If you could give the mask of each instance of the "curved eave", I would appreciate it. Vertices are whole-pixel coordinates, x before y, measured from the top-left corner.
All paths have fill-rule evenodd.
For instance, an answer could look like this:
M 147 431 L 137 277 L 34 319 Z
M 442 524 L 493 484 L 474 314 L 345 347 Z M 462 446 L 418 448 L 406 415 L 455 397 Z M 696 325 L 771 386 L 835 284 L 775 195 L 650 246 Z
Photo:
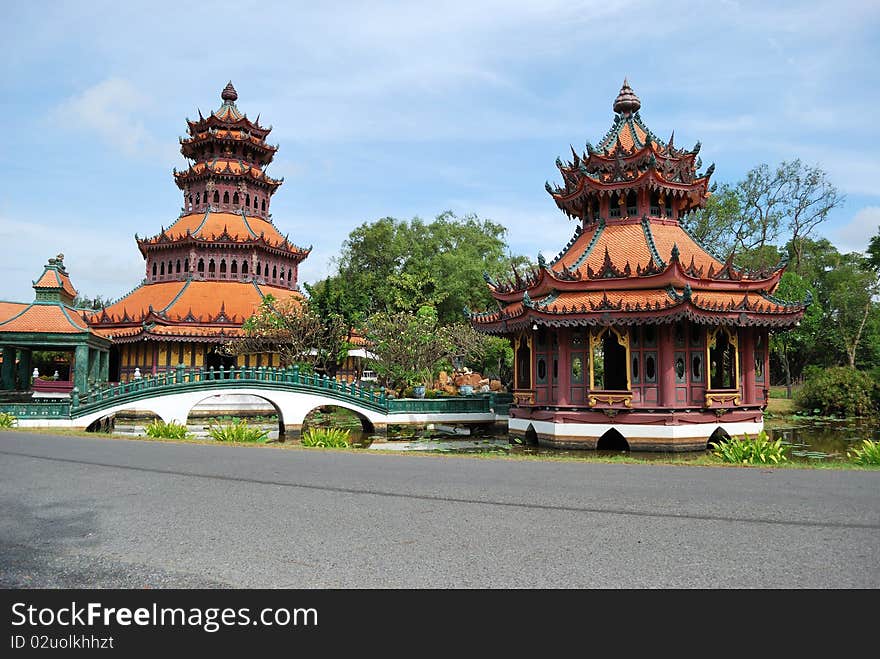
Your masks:
M 209 133 L 205 133 L 187 138 L 180 138 L 179 142 L 182 148 L 181 151 L 188 147 L 194 147 L 203 144 L 213 142 L 217 142 L 241 144 L 245 143 L 251 147 L 258 148 L 267 152 L 276 153 L 279 147 L 276 145 L 271 145 L 265 142 L 260 138 L 255 136 L 237 137 L 226 135 L 221 136 Z
M 575 177 L 584 175 L 583 168 L 589 173 L 599 174 L 605 171 L 613 170 L 619 162 L 626 168 L 631 168 L 644 164 L 652 155 L 659 160 L 666 162 L 694 164 L 696 153 L 688 152 L 669 154 L 656 143 L 652 142 L 624 155 L 615 153 L 606 154 L 599 152 L 593 151 L 583 157 L 578 156 L 573 163 L 564 164 L 558 168 L 564 176 Z
M 599 326 L 616 325 L 639 325 L 653 323 L 670 323 L 685 319 L 699 324 L 747 327 L 767 327 L 783 329 L 795 326 L 801 319 L 806 308 L 802 305 L 782 311 L 765 312 L 752 310 L 716 310 L 703 308 L 691 301 L 670 302 L 667 306 L 640 310 L 609 308 L 563 313 L 524 307 L 518 314 L 508 315 L 498 312 L 489 315 L 473 314 L 469 319 L 474 328 L 485 333 L 504 334 L 527 329 L 533 324 L 550 327 Z
M 705 198 L 708 188 L 709 176 L 699 177 L 688 183 L 669 181 L 652 166 L 638 176 L 632 179 L 606 182 L 598 181 L 587 175 L 581 174 L 574 190 L 568 193 L 560 192 L 554 192 L 550 193 L 560 208 L 564 210 L 565 205 L 580 198 L 587 193 L 593 193 L 599 195 L 608 195 L 621 190 L 654 186 L 661 187 L 687 197 L 698 198 Z
M 200 132 L 209 127 L 238 128 L 245 127 L 251 132 L 258 133 L 260 137 L 264 139 L 271 132 L 272 128 L 265 128 L 253 122 L 245 115 L 236 120 L 231 121 L 223 119 L 212 113 L 212 114 L 197 121 L 187 121 L 191 135 L 193 130 Z
M 171 238 L 166 235 L 161 234 L 153 238 L 137 240 L 138 248 L 145 258 L 149 252 L 180 247 L 196 246 L 200 247 L 211 246 L 236 247 L 240 248 L 257 247 L 274 254 L 291 257 L 300 262 L 308 257 L 313 248 L 306 249 L 295 247 L 288 247 L 273 244 L 260 237 L 245 239 L 236 239 L 230 236 L 220 236 L 202 237 L 190 235 Z
M 264 184 L 273 191 L 283 183 L 283 179 L 274 179 L 264 174 L 258 175 L 254 174 L 251 168 L 237 172 L 227 168 L 218 170 L 207 167 L 198 172 L 191 168 L 187 170 L 179 172 L 173 172 L 174 179 L 179 188 L 183 189 L 188 183 L 208 178 L 247 178 L 252 181 Z

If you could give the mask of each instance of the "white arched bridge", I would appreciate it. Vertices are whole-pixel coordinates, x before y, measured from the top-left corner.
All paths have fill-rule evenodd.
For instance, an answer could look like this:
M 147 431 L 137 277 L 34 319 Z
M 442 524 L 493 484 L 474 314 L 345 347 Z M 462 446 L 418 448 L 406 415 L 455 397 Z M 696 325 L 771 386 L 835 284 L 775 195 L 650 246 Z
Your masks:
M 318 407 L 335 406 L 349 410 L 357 415 L 367 432 L 381 432 L 389 425 L 414 425 L 430 423 L 490 423 L 506 419 L 512 396 L 492 393 L 469 396 L 427 399 L 390 399 L 377 390 L 352 384 L 340 383 L 331 378 L 312 374 L 301 374 L 297 368 L 279 369 L 272 368 L 192 369 L 180 366 L 173 370 L 113 386 L 94 388 L 82 397 L 75 388 L 69 400 L 34 400 L 26 403 L 0 404 L 0 412 L 11 413 L 22 427 L 43 427 L 94 428 L 121 412 L 152 413 L 166 422 L 185 423 L 194 407 L 216 395 L 243 395 L 257 397 L 272 405 L 277 412 L 280 434 L 297 436 L 307 415 Z

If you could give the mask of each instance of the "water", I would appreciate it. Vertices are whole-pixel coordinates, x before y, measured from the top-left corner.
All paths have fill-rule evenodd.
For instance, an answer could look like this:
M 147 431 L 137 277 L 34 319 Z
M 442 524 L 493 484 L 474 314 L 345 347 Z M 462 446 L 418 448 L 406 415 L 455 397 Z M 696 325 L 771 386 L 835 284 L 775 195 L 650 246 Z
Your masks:
M 529 455 L 555 457 L 613 457 L 629 454 L 621 451 L 591 451 L 558 449 L 525 445 L 515 442 L 504 430 L 497 427 L 474 426 L 466 436 L 453 433 L 453 428 L 440 429 L 416 429 L 405 427 L 392 428 L 387 436 L 366 434 L 355 420 L 341 416 L 326 415 L 312 418 L 312 425 L 342 427 L 349 429 L 353 447 L 378 451 L 513 455 Z M 880 427 L 875 420 L 788 419 L 767 419 L 765 428 L 772 439 L 782 439 L 784 445 L 789 446 L 788 457 L 792 462 L 819 462 L 833 460 L 846 460 L 847 451 L 859 446 L 864 439 L 880 440 Z M 703 450 L 673 454 L 657 452 L 632 452 L 632 456 L 644 460 L 667 460 L 672 457 L 681 462 L 698 459 L 706 454 Z M 249 418 L 249 425 L 258 426 L 268 431 L 268 440 L 278 440 L 278 423 L 273 417 Z M 194 438 L 210 439 L 207 430 L 210 421 L 206 418 L 188 424 L 188 430 Z M 128 424 L 118 422 L 114 432 L 136 436 L 145 435 L 142 421 Z M 230 416 L 217 420 L 226 423 L 231 421 Z M 464 432 L 465 426 L 459 426 L 459 432 Z
M 672 457 L 681 462 L 698 459 L 707 453 L 702 451 L 676 453 L 566 450 L 512 443 L 509 435 L 502 431 L 488 431 L 476 427 L 470 437 L 458 437 L 442 432 L 426 430 L 395 437 L 370 436 L 357 430 L 352 430 L 353 446 L 386 451 L 423 451 L 439 453 L 466 453 L 512 455 L 530 455 L 556 457 L 614 457 L 628 454 L 643 460 L 667 460 Z M 846 460 L 848 450 L 859 446 L 864 439 L 880 440 L 880 428 L 875 420 L 869 421 L 804 419 L 792 421 L 767 420 L 765 428 L 772 439 L 782 439 L 785 446 L 789 446 L 788 457 L 792 462 L 813 462 Z

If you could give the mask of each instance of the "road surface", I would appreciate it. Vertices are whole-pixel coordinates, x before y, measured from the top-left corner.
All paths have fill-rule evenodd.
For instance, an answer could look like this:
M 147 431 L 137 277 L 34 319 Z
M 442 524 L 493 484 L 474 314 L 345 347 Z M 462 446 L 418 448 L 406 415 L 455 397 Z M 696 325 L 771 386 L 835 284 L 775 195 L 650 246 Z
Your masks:
M 414 455 L 221 446 L 0 432 L 0 583 L 3 587 L 468 588 L 880 588 L 880 472 L 607 464 Z

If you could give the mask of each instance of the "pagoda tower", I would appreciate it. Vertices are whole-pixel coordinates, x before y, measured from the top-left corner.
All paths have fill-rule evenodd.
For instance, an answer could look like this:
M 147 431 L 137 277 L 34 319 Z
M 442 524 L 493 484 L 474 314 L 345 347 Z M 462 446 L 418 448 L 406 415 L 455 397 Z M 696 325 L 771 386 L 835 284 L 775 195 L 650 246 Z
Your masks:
M 763 428 L 763 412 L 768 400 L 769 332 L 795 326 L 806 306 L 773 297 L 786 263 L 760 272 L 747 272 L 709 252 L 681 223 L 687 214 L 705 205 L 714 164 L 701 173 L 700 142 L 690 149 L 674 146 L 674 132 L 666 142 L 650 131 L 640 116 L 640 101 L 626 80 L 613 104 L 615 122 L 595 147 L 588 142 L 582 155 L 571 149 L 571 161 L 556 160 L 563 184 L 545 186 L 558 208 L 576 224 L 572 238 L 552 261 L 541 257 L 526 275 L 516 273 L 507 281 L 486 280 L 498 309 L 477 313 L 465 311 L 475 329 L 511 338 L 514 349 L 514 403 L 509 416 L 509 432 L 554 447 L 677 451 L 705 449 L 716 432 L 732 435 L 755 434 Z
M 265 295 L 301 298 L 298 285 L 298 267 L 312 249 L 298 247 L 276 228 L 270 212 L 271 198 L 284 180 L 271 178 L 265 171 L 279 148 L 265 142 L 271 130 L 250 119 L 236 105 L 238 95 L 231 82 L 221 91 L 222 106 L 207 117 L 187 122 L 187 138 L 180 138 L 181 152 L 188 162 L 186 170 L 172 172 L 184 200 L 178 219 L 152 237 L 134 237 L 145 262 L 145 278 L 141 285 L 114 303 L 87 318 L 90 325 L 101 334 L 112 338 L 115 347 L 111 354 L 110 377 L 126 382 L 138 369 L 141 374 L 155 373 L 183 363 L 189 366 L 275 366 L 272 355 L 239 356 L 236 364 L 216 351 L 217 346 L 240 335 L 243 322 L 252 315 Z

